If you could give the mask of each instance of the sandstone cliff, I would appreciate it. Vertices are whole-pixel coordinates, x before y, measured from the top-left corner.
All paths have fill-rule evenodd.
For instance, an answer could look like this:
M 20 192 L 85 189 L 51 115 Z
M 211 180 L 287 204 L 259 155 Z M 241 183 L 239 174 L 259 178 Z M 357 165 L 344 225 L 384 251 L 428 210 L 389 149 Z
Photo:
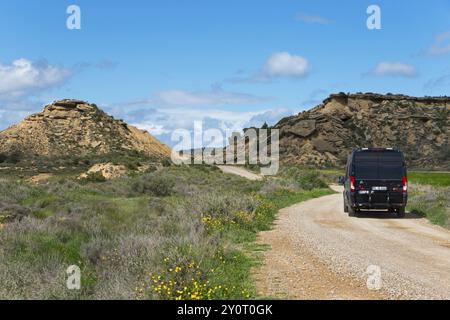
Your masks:
M 427 97 L 419 98 L 400 95 L 382 95 L 370 93 L 362 94 L 347 94 L 341 93 L 332 95 L 317 107 L 294 116 L 282 119 L 274 128 L 280 129 L 280 159 L 282 163 L 286 163 L 316 166 L 342 166 L 352 149 L 358 147 L 397 147 L 404 151 L 410 166 L 420 169 L 450 169 L 450 97 Z

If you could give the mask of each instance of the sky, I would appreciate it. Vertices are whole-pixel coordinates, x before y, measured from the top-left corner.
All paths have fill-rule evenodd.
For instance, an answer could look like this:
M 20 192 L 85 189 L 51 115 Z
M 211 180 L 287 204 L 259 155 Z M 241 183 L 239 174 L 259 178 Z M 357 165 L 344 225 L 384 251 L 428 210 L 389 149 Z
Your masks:
M 335 92 L 364 92 L 397 93 L 419 96 L 450 95 L 450 1 L 362 0 L 333 1 L 329 0 L 182 0 L 144 0 L 58 0 L 0 0 L 0 131 L 55 100 L 66 98 L 82 99 L 96 104 L 112 115 L 146 130 L 168 144 L 174 145 L 170 138 L 173 131 L 181 128 L 192 129 L 194 121 L 202 121 L 203 127 L 236 130 L 251 126 L 261 126 L 265 121 L 272 125 L 282 118 L 313 107 Z M 367 21 L 371 14 L 366 11 L 370 5 L 378 5 L 381 13 L 381 29 L 368 29 Z M 69 29 L 66 22 L 71 16 L 66 10 L 71 4 L 80 7 L 80 29 Z

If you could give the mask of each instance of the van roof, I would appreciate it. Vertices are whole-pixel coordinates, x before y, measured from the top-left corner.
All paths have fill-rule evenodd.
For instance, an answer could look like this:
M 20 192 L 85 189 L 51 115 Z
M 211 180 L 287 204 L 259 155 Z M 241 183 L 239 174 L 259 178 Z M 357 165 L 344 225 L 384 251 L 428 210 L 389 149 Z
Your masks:
M 355 149 L 354 152 L 387 152 L 385 151 L 397 152 L 401 153 L 401 151 L 397 149 L 393 148 L 357 148 L 359 149 Z
M 375 161 L 389 162 L 393 163 L 394 162 L 404 162 L 404 155 L 400 150 L 391 148 L 363 148 L 357 149 L 352 153 L 352 160 L 358 162 L 364 162 L 368 161 L 371 162 Z

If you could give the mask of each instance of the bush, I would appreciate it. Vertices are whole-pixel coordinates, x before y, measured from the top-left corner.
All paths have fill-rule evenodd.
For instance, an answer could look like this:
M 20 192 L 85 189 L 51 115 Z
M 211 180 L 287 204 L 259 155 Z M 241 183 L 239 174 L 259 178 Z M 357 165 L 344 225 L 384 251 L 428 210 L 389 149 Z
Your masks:
M 21 153 L 18 151 L 13 151 L 12 153 L 8 154 L 0 154 L 0 163 L 5 163 L 16 164 L 20 162 L 23 157 Z
M 27 207 L 16 204 L 10 205 L 12 204 L 8 204 L 0 203 L 0 223 L 11 222 L 9 221 L 19 220 L 19 221 L 30 214 L 31 210 Z
M 93 182 L 105 182 L 106 180 L 106 179 L 100 170 L 96 172 L 92 172 L 87 174 L 87 176 L 86 181 Z
M 191 203 L 188 204 L 189 207 L 195 210 L 195 212 L 200 213 L 202 217 L 210 216 L 214 218 L 223 218 L 227 220 L 233 219 L 237 211 L 245 211 L 250 212 L 255 210 L 257 206 L 257 202 L 249 195 L 234 192 L 230 192 L 210 191 L 212 192 L 198 194 L 191 199 Z
M 0 163 L 2 163 L 6 162 L 7 158 L 8 157 L 4 154 L 0 153 Z
M 290 167 L 286 167 L 280 172 L 280 176 L 285 180 L 294 182 L 298 184 L 298 187 L 304 190 L 310 190 L 314 189 L 327 188 L 328 186 L 324 179 L 329 180 L 328 174 L 321 173 L 320 171 L 308 168 Z
M 163 162 L 161 162 L 163 167 L 170 167 L 172 164 L 171 160 L 167 158 L 166 158 L 161 161 Z
M 19 203 L 26 199 L 32 191 L 31 187 L 27 185 L 19 183 L 15 181 L 0 179 L 0 201 L 3 201 L 7 203 Z
M 410 184 L 410 190 L 407 209 L 412 213 L 420 216 L 425 217 L 433 223 L 445 227 L 449 227 L 450 223 L 450 187 L 439 187 L 427 185 L 420 185 Z
M 173 193 L 173 189 L 175 185 L 174 179 L 170 176 L 162 175 L 155 173 L 151 173 L 140 177 L 137 181 L 133 184 L 132 189 L 135 193 L 141 194 L 150 193 L 155 196 L 162 197 L 171 195 Z
M 297 177 L 297 181 L 302 189 L 306 190 L 310 190 L 318 188 L 326 188 L 327 184 L 323 181 L 321 180 L 319 172 L 315 171 L 308 171 L 303 173 Z

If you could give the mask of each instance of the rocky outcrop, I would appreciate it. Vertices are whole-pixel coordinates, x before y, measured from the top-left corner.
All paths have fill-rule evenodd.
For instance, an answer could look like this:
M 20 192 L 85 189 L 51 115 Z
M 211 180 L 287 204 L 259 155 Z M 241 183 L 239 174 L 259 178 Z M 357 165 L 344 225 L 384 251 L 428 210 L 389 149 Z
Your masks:
M 401 95 L 383 95 L 370 93 L 362 94 L 341 94 L 333 94 L 321 104 L 313 109 L 281 120 L 274 128 L 280 129 L 280 158 L 283 163 L 291 163 L 316 166 L 342 166 L 353 148 L 362 147 L 397 147 L 404 151 L 410 166 L 421 169 L 450 169 L 450 97 L 412 97 Z
M 125 176 L 127 172 L 127 168 L 123 165 L 115 165 L 111 163 L 101 163 L 93 166 L 85 173 L 84 173 L 78 178 L 83 179 L 89 178 L 90 175 L 98 173 L 106 180 L 111 180 L 119 178 Z
M 43 112 L 31 115 L 20 123 L 0 132 L 0 154 L 12 154 L 18 152 L 27 156 L 39 156 L 54 157 L 77 156 L 114 153 L 136 153 L 161 158 L 170 157 L 170 148 L 161 143 L 147 132 L 138 129 L 108 115 L 95 105 L 79 100 L 61 100 L 45 107 Z
M 311 135 L 315 132 L 316 128 L 316 121 L 314 120 L 303 120 L 286 129 L 288 132 L 298 136 L 301 137 L 305 138 Z

